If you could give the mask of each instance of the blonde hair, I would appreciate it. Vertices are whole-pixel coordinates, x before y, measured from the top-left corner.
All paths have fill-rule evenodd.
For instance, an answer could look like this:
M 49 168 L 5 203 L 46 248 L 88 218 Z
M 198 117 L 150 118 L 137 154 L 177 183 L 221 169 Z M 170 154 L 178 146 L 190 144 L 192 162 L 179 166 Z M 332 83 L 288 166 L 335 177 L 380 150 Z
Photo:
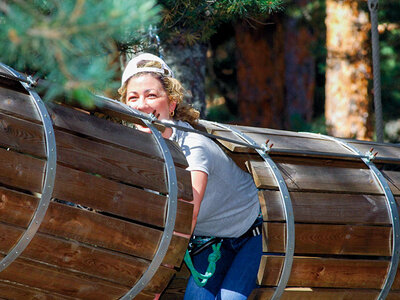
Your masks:
M 120 99 L 121 102 L 126 103 L 127 89 L 127 85 L 130 79 L 134 77 L 139 77 L 148 74 L 159 80 L 163 87 L 167 93 L 169 101 L 176 101 L 176 107 L 174 111 L 173 119 L 182 121 L 187 122 L 192 125 L 196 125 L 200 116 L 200 113 L 186 102 L 184 102 L 184 93 L 185 91 L 180 81 L 174 78 L 169 76 L 165 76 L 159 73 L 144 71 L 134 75 L 126 81 L 118 91 L 121 96 Z M 157 62 L 147 62 L 146 64 L 140 67 L 160 67 L 161 65 Z

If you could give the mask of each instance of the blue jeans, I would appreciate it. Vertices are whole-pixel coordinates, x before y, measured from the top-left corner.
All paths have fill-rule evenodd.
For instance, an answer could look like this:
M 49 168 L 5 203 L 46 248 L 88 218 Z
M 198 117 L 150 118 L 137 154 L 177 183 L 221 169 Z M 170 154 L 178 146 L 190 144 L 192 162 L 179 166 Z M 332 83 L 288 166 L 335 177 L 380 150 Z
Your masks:
M 194 279 L 190 277 L 185 293 L 184 300 L 206 300 L 210 299 L 235 300 L 245 300 L 256 286 L 256 282 L 257 274 L 262 253 L 262 235 L 253 237 L 227 238 L 223 240 L 221 248 L 221 257 L 216 264 L 216 272 L 208 281 L 204 287 L 200 287 L 195 283 Z M 208 266 L 208 256 L 212 251 L 212 247 L 209 247 L 192 258 L 196 270 L 204 274 Z

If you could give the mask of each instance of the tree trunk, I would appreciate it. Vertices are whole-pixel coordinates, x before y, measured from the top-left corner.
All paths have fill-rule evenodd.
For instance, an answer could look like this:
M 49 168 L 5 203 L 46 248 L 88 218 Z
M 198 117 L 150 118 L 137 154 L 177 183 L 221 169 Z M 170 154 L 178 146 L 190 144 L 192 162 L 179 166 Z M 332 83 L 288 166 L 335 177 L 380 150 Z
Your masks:
M 371 77 L 371 69 L 369 55 L 370 48 L 368 35 L 370 27 L 368 14 L 360 9 L 360 2 L 351 0 L 347 1 L 327 0 L 326 3 L 327 14 L 326 18 L 327 36 L 327 57 L 326 82 L 325 91 L 326 95 L 325 110 L 326 121 L 329 134 L 335 136 L 362 139 L 372 139 L 370 99 L 368 95 L 368 81 Z
M 235 25 L 235 37 L 237 49 L 237 67 L 239 116 L 243 124 L 248 125 L 275 128 L 283 128 L 284 124 L 284 76 L 283 25 L 282 16 L 279 14 L 274 14 L 266 25 L 255 23 L 249 24 L 248 20 L 241 21 Z
M 311 122 L 313 115 L 313 110 L 315 83 L 315 59 L 311 51 L 311 43 L 316 40 L 308 26 L 301 24 L 300 18 L 288 16 L 285 21 L 285 88 L 286 92 L 285 97 L 285 101 L 287 110 L 286 129 L 302 130 L 305 124 Z M 305 6 L 308 1 L 304 0 L 295 0 L 293 4 L 299 7 Z
M 203 44 L 196 44 L 192 46 L 184 46 L 178 43 L 169 43 L 163 45 L 164 49 L 164 57 L 167 64 L 171 67 L 174 72 L 175 77 L 181 81 L 187 93 L 186 94 L 185 100 L 201 112 L 201 117 L 205 117 L 205 110 L 206 106 L 205 101 L 205 82 L 206 56 L 207 46 Z

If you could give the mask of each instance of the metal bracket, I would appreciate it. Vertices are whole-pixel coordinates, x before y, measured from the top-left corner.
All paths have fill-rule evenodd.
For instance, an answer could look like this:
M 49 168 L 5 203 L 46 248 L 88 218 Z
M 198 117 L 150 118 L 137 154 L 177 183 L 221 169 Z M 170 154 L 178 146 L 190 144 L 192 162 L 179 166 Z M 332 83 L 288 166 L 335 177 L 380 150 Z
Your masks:
M 273 174 L 275 180 L 278 184 L 281 198 L 283 204 L 286 221 L 286 244 L 284 264 L 278 284 L 273 294 L 270 299 L 274 300 L 279 299 L 282 295 L 289 279 L 292 267 L 295 245 L 295 230 L 293 209 L 289 192 L 283 177 L 277 166 L 268 154 L 272 146 L 272 145 L 268 146 L 268 140 L 262 147 L 263 150 L 258 149 L 260 148 L 254 140 L 239 130 L 230 126 L 213 122 L 208 122 L 214 125 L 231 131 L 237 136 L 252 146 L 264 160 L 267 167 L 269 167 Z
M 378 10 L 379 2 L 378 0 L 368 0 L 368 5 L 369 9 L 371 12 L 376 11 Z
M 52 196 L 55 180 L 57 156 L 56 151 L 56 144 L 52 122 L 49 114 L 43 102 L 38 94 L 31 88 L 31 84 L 27 83 L 25 78 L 21 76 L 18 72 L 7 66 L 1 63 L 0 62 L 0 67 L 6 70 L 11 74 L 21 79 L 21 84 L 29 93 L 32 101 L 35 105 L 38 111 L 43 124 L 46 148 L 46 153 L 47 159 L 45 171 L 45 176 L 43 182 L 42 195 L 35 212 L 25 232 L 20 237 L 18 241 L 5 257 L 0 262 L 0 272 L 9 266 L 24 250 L 32 240 L 44 218 Z
M 390 291 L 392 285 L 396 276 L 398 264 L 399 264 L 400 246 L 400 230 L 399 215 L 396 202 L 392 192 L 386 180 L 383 175 L 375 165 L 373 161 L 377 153 L 373 153 L 373 148 L 364 156 L 356 147 L 338 138 L 320 134 L 309 133 L 307 134 L 322 137 L 334 141 L 356 154 L 360 156 L 364 163 L 368 166 L 375 178 L 378 182 L 385 195 L 386 205 L 389 211 L 392 225 L 392 238 L 393 242 L 392 247 L 392 255 L 390 265 L 383 285 L 380 293 L 377 298 L 379 300 L 385 299 Z
M 162 237 L 157 250 L 148 268 L 142 276 L 128 292 L 122 297 L 119 299 L 124 300 L 131 299 L 138 295 L 149 282 L 152 278 L 161 264 L 165 256 L 171 241 L 175 224 L 177 209 L 177 189 L 178 187 L 174 162 L 170 151 L 164 139 L 161 134 L 152 124 L 152 122 L 143 118 L 144 123 L 147 125 L 152 132 L 163 156 L 166 164 L 166 168 L 168 183 L 168 206 L 165 227 Z M 128 106 L 120 102 L 117 102 L 136 115 L 139 113 Z

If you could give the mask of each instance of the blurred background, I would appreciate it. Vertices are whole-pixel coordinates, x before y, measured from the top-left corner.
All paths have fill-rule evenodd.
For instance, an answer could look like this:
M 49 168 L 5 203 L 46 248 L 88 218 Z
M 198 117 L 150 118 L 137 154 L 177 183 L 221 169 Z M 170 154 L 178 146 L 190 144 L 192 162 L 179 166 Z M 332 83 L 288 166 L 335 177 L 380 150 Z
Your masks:
M 187 101 L 200 110 L 203 118 L 215 121 L 295 131 L 318 132 L 335 136 L 368 140 L 376 140 L 371 30 L 371 15 L 367 1 L 325 0 L 299 0 L 283 1 L 231 0 L 187 1 L 146 0 L 126 1 L 61 0 L 4 1 L 0 1 L 0 61 L 18 70 L 47 81 L 42 88 L 45 99 L 54 99 L 58 97 L 75 98 L 90 107 L 92 93 L 100 93 L 117 100 L 120 75 L 126 63 L 135 53 L 147 51 L 163 57 L 187 89 Z M 400 2 L 396 0 L 380 1 L 376 11 L 378 18 L 380 72 L 384 138 L 385 142 L 400 143 Z

